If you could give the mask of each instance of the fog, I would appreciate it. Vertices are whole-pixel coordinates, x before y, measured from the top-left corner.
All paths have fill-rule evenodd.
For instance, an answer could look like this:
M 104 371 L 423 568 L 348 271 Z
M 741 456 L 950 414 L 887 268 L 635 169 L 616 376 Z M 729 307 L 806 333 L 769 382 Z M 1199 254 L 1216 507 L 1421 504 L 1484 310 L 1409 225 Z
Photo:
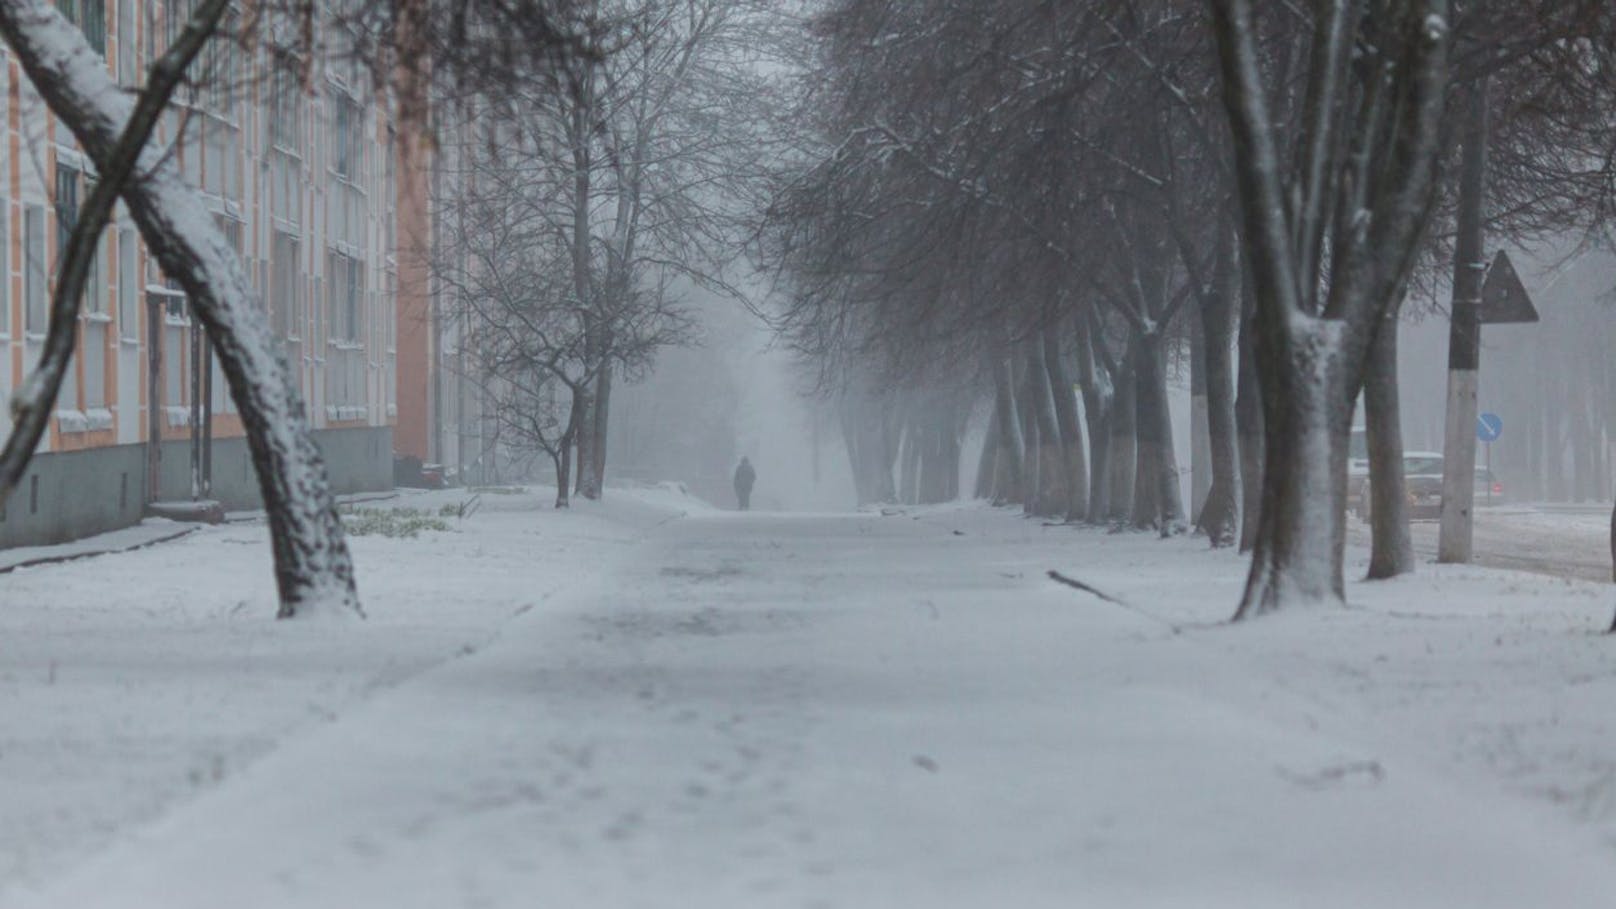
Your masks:
M 622 386 L 612 409 L 609 442 L 614 459 L 608 479 L 679 483 L 704 500 L 724 508 L 736 507 L 730 480 L 741 456 L 750 458 L 758 474 L 752 504 L 754 510 L 826 511 L 851 509 L 856 503 L 849 466 L 834 415 L 808 391 L 803 371 L 790 354 L 776 345 L 773 330 L 737 301 L 701 290 L 688 290 L 684 297 L 699 330 L 695 346 L 661 350 L 649 372 Z
M 1611 402 L 1616 400 L 1609 350 L 1616 326 L 1610 293 L 1616 286 L 1616 257 L 1605 251 L 1548 245 L 1508 250 L 1542 319 L 1539 323 L 1483 325 L 1477 410 L 1496 414 L 1503 420 L 1503 435 L 1491 447 L 1491 465 L 1510 499 L 1537 501 L 1606 501 L 1611 497 L 1612 443 L 1616 441 Z M 1405 449 L 1443 450 L 1449 324 L 1444 287 L 1436 300 L 1412 300 L 1400 334 L 1400 386 Z M 1486 464 L 1487 445 L 1477 448 L 1477 464 Z

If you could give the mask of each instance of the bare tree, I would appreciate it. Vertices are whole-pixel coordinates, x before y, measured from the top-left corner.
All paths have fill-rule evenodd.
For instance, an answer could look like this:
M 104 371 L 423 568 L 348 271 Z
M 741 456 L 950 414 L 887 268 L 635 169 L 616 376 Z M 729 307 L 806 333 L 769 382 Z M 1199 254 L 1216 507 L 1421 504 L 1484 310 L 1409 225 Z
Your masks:
M 1296 166 L 1289 193 L 1263 76 L 1255 21 L 1249 0 L 1213 0 L 1212 5 L 1244 219 L 1244 247 L 1256 295 L 1257 367 L 1262 379 L 1266 440 L 1262 511 L 1247 588 L 1236 616 L 1243 619 L 1299 602 L 1341 602 L 1344 592 L 1342 575 L 1347 435 L 1365 361 L 1380 317 L 1392 305 L 1413 266 L 1413 255 L 1429 219 L 1446 94 L 1450 28 L 1445 0 L 1384 0 L 1360 16 L 1358 3 L 1344 2 L 1322 7 L 1314 22 Z

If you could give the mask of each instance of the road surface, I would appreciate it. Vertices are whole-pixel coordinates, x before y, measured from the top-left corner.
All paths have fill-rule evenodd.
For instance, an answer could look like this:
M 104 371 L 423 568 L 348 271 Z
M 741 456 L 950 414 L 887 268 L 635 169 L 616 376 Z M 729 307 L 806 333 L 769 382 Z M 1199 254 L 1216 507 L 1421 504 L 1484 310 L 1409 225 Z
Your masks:
M 1477 507 L 1473 539 L 1473 563 L 1483 566 L 1527 571 L 1557 577 L 1598 582 L 1611 580 L 1610 515 L 1608 508 L 1558 508 L 1551 506 Z M 1439 525 L 1436 520 L 1416 520 L 1411 527 L 1416 551 L 1422 558 L 1436 559 Z M 1368 545 L 1368 526 L 1352 516 L 1349 520 L 1349 539 Z

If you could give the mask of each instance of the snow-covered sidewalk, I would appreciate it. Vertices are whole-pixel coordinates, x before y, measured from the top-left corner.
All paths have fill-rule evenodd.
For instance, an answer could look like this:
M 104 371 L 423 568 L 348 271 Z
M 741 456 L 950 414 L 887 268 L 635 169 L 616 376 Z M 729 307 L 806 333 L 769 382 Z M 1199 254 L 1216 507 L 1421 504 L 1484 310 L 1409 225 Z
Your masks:
M 58 544 L 31 546 L 19 546 L 0 549 L 0 574 L 28 567 L 64 562 L 135 550 L 179 539 L 193 531 L 196 525 L 175 522 L 164 518 L 149 518 L 136 525 L 99 534 L 83 539 Z
M 81 565 L 20 572 L 46 604 L 3 619 L 6 721 L 0 744 L 0 847 L 25 851 L 0 877 L 0 905 L 71 907 L 844 906 L 1605 906 L 1616 889 L 1616 722 L 1616 642 L 1596 634 L 1612 605 L 1603 588 L 1479 570 L 1433 568 L 1393 585 L 1353 585 L 1354 608 L 1226 626 L 1245 564 L 1194 542 L 1050 527 L 974 505 L 887 516 L 712 513 L 665 491 L 615 491 L 606 503 L 555 516 L 534 496 L 491 497 L 454 531 L 408 540 L 358 539 L 356 552 L 370 623 L 274 625 L 260 531 L 228 527 L 155 550 L 98 560 L 102 576 L 162 589 L 150 614 L 131 612 L 141 596 L 106 604 Z M 1122 600 L 1115 605 L 1049 581 L 1052 568 Z M 61 813 L 55 845 L 34 838 Z M 219 593 L 233 571 L 241 593 Z

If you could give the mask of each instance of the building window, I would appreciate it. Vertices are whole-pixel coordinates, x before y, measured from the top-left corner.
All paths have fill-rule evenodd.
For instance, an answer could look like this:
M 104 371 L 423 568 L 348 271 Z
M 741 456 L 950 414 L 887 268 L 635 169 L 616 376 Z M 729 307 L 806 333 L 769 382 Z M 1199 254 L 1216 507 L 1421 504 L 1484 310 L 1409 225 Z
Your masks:
M 333 153 L 332 168 L 336 175 L 351 182 L 359 182 L 362 178 L 362 148 L 361 141 L 363 119 L 360 106 L 347 93 L 333 92 L 333 128 L 331 138 Z
M 300 152 L 302 141 L 302 110 L 303 94 L 297 73 L 283 68 L 276 71 L 273 78 L 273 90 L 270 100 L 270 113 L 267 133 L 270 147 L 283 149 L 294 154 Z
M 242 222 L 221 214 L 215 214 L 216 226 L 225 237 L 232 251 L 239 256 L 241 252 Z
M 79 216 L 81 189 L 86 194 L 94 188 L 94 180 L 84 179 L 78 170 L 58 164 L 56 175 L 56 204 L 57 226 L 56 260 L 59 266 L 64 260 Z M 83 310 L 93 313 L 102 313 L 105 309 L 104 286 L 101 253 L 103 247 L 97 239 L 97 252 L 93 255 L 86 273 L 84 285 Z
M 98 409 L 106 406 L 106 364 L 108 353 L 108 324 L 111 320 L 106 311 L 106 291 L 104 261 L 106 252 L 105 233 L 96 245 L 86 284 L 87 292 L 84 327 L 84 368 L 85 376 L 84 401 L 86 408 Z
M 136 52 L 137 6 L 136 0 L 118 0 L 118 70 L 120 83 L 126 87 L 135 86 L 138 80 L 138 65 Z
M 104 264 L 107 245 L 105 232 L 96 242 L 96 247 L 85 280 L 86 294 L 84 312 L 91 314 L 105 316 L 107 297 Z
M 57 8 L 68 21 L 79 26 L 89 44 L 95 51 L 104 55 L 105 51 L 105 0 L 56 0 Z
M 95 244 L 95 264 L 90 268 L 89 301 L 84 319 L 84 406 L 94 409 L 107 407 L 107 324 L 113 320 L 107 313 L 107 284 L 102 278 L 105 273 L 100 262 L 107 249 L 107 243 Z
M 271 216 L 293 224 L 301 224 L 301 192 L 303 184 L 301 177 L 301 162 L 292 153 L 276 147 L 266 155 L 269 174 L 269 203 Z
M 101 409 L 106 407 L 106 351 L 107 323 L 103 320 L 89 320 L 84 324 L 83 339 L 85 385 L 84 390 L 84 404 L 87 409 Z
M 82 18 L 81 27 L 88 42 L 93 49 L 104 56 L 106 51 L 105 4 L 105 0 L 82 0 Z
M 186 388 L 188 384 L 188 354 L 189 306 L 186 294 L 170 279 L 165 281 L 160 291 L 164 311 L 161 352 L 162 367 L 164 372 L 164 406 L 172 408 L 186 404 Z
M 59 258 L 64 256 L 78 216 L 79 208 L 79 171 L 59 164 L 56 170 L 55 205 L 57 220 L 57 254 Z
M 164 48 L 172 47 L 179 34 L 195 10 L 196 0 L 167 0 L 164 4 L 164 25 L 165 37 Z M 156 59 L 156 53 L 154 48 L 150 59 Z
M 0 196 L 0 337 L 9 336 L 13 330 L 10 305 L 11 269 L 9 226 L 10 203 L 8 199 Z M 4 389 L 9 382 L 9 376 L 0 376 L 0 389 Z
M 328 293 L 327 307 L 329 337 L 333 340 L 358 341 L 360 337 L 363 292 L 362 261 L 341 253 L 331 252 L 328 259 L 327 289 Z
M 125 229 L 118 232 L 118 319 L 121 335 L 125 340 L 134 341 L 139 338 L 139 305 L 140 293 L 137 264 L 138 249 L 134 230 Z
M 299 264 L 299 240 L 292 234 L 276 230 L 273 237 L 270 287 L 269 292 L 272 296 L 272 324 L 276 335 L 285 339 L 285 352 L 289 367 L 299 390 L 303 388 L 303 347 L 301 338 L 304 332 L 303 291 L 304 283 Z
M 332 250 L 328 255 L 328 265 L 326 277 L 328 338 L 325 400 L 328 419 L 349 420 L 364 417 L 363 409 L 354 410 L 365 402 L 365 349 L 361 341 L 364 294 L 363 279 L 363 261 Z
M 273 238 L 271 287 L 269 291 L 272 299 L 272 322 L 276 335 L 283 338 L 295 338 L 301 335 L 302 313 L 299 304 L 299 286 L 298 263 L 299 245 L 296 237 L 286 232 L 276 231 Z
M 27 205 L 24 209 L 24 253 L 26 309 L 25 318 L 25 330 L 30 333 L 43 334 L 46 329 L 48 314 L 48 301 L 45 241 L 45 212 L 43 206 Z
M 203 116 L 201 126 L 203 134 L 204 174 L 204 190 L 215 195 L 234 198 L 240 195 L 237 177 L 237 129 L 227 122 L 212 116 Z

